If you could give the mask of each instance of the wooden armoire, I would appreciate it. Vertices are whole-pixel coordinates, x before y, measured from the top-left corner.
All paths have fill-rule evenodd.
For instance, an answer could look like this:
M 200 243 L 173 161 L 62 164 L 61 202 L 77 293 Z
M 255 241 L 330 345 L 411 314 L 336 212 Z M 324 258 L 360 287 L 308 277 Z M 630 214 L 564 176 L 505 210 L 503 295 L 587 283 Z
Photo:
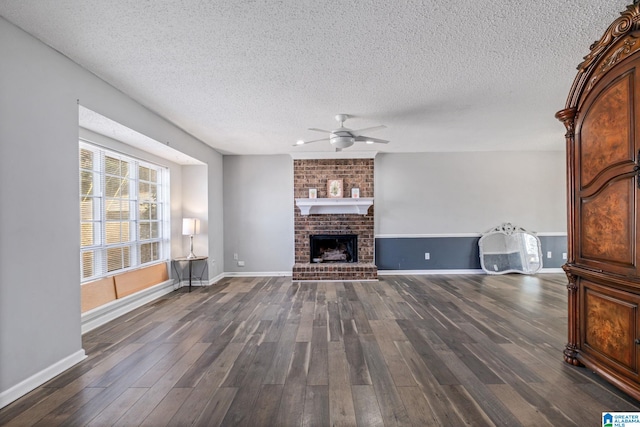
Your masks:
M 588 367 L 635 398 L 640 399 L 640 102 L 640 0 L 635 0 L 590 48 L 590 52 L 578 67 L 578 74 L 570 91 L 565 108 L 555 115 L 566 127 L 568 222 L 568 262 L 563 267 L 568 277 L 568 342 L 564 351 L 564 359 L 569 363 Z

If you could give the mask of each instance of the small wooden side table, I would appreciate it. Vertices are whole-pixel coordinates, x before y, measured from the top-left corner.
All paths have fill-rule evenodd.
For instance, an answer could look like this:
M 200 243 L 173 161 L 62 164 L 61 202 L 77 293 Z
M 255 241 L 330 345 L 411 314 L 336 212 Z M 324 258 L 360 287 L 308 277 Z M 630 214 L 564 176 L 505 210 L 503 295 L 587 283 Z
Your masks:
M 193 265 L 195 262 L 204 261 L 202 269 L 199 276 L 195 276 L 202 284 L 202 278 L 206 269 L 207 265 L 206 260 L 208 260 L 208 256 L 197 256 L 192 258 L 184 257 L 180 257 L 172 259 L 172 265 L 179 283 L 181 283 L 183 279 L 180 274 L 180 269 L 179 271 L 178 266 L 183 265 L 185 262 L 188 263 L 189 287 L 189 292 L 191 292 L 192 282 L 194 277 L 193 272 Z

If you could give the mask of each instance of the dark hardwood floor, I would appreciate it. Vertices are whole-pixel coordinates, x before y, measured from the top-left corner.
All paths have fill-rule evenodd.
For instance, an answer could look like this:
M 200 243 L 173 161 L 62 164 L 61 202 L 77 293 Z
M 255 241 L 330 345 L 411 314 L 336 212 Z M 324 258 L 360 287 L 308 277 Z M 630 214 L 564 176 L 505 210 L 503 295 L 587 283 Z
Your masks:
M 187 293 L 185 287 L 84 335 L 82 342 L 89 358 L 0 411 L 0 425 L 14 426 L 185 426 L 189 425 L 260 426 L 432 426 L 522 426 L 600 426 L 602 411 L 640 411 L 640 404 L 587 370 L 563 363 L 562 354 L 566 339 L 566 280 L 563 274 L 540 275 L 382 276 L 379 282 L 292 282 L 290 278 L 233 278 Z

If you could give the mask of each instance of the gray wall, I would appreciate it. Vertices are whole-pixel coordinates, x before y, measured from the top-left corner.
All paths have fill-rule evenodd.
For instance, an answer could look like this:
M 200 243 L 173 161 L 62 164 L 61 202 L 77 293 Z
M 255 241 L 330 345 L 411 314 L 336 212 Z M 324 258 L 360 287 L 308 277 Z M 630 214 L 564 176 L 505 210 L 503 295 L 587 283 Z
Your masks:
M 182 211 L 177 219 L 188 218 L 198 218 L 200 221 L 200 227 L 199 234 L 194 235 L 194 254 L 201 256 L 208 255 L 208 250 L 207 237 L 209 229 L 207 216 L 208 210 L 208 188 L 207 167 L 194 165 L 182 167 L 184 181 L 179 192 L 183 202 Z M 182 242 L 182 248 L 180 252 L 176 254 L 172 253 L 172 257 L 189 255 L 190 237 L 181 235 L 179 239 L 174 239 Z M 180 226 L 180 235 L 182 231 L 181 221 L 173 221 Z
M 398 154 L 380 154 L 376 157 L 375 170 L 375 231 L 377 236 L 471 233 L 480 233 L 503 222 L 511 222 L 532 231 L 543 232 L 566 232 L 565 152 L 533 152 L 424 153 Z M 559 130 L 559 146 L 563 145 L 562 134 Z
M 293 208 L 293 160 L 288 154 L 275 156 L 224 156 L 224 180 L 225 272 L 250 273 L 291 273 L 294 262 L 293 235 Z M 236 252 L 240 261 L 245 261 L 245 267 L 239 267 L 234 259 Z
M 209 236 L 209 254 L 222 260 L 222 156 L 129 98 L 120 92 L 6 21 L 0 18 L 0 150 L 0 354 L 0 398 L 20 383 L 56 369 L 55 365 L 81 352 L 78 178 L 78 103 L 158 141 L 170 142 L 172 147 L 208 164 L 209 196 L 209 229 L 215 229 Z

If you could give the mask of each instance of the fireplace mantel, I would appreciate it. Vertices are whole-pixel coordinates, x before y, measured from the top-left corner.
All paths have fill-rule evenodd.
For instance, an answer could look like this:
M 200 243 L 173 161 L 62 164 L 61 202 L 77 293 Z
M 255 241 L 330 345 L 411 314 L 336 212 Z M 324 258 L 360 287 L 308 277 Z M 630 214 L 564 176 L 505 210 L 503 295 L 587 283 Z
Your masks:
M 320 214 L 353 214 L 366 215 L 370 206 L 373 205 L 373 198 L 318 198 L 314 199 L 306 198 L 296 198 L 296 204 L 300 209 L 301 215 Z

